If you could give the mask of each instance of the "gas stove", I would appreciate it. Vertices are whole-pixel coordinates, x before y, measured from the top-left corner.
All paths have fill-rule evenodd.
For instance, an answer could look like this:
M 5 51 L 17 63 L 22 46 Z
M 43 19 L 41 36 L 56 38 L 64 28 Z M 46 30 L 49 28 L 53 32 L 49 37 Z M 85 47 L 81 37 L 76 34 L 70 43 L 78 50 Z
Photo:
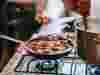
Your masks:
M 63 70 L 59 68 L 62 68 L 63 64 L 63 58 L 54 60 L 52 59 L 38 59 L 32 56 L 30 56 L 24 55 L 26 56 L 22 56 L 20 59 L 17 63 L 18 63 L 15 70 L 17 73 L 23 73 L 21 72 L 26 73 L 34 73 L 32 74 L 36 73 L 40 73 L 51 74 L 64 73 L 61 71 Z
M 66 49 L 70 48 L 68 47 L 69 45 L 72 49 L 68 51 L 69 52 L 62 57 L 55 59 L 40 59 L 35 57 L 31 55 L 25 55 L 18 57 L 18 60 L 17 65 L 15 69 L 17 75 L 48 75 L 46 74 L 51 75 L 93 75 L 91 74 L 95 75 L 97 75 L 92 73 L 95 73 L 91 71 L 93 70 L 91 69 L 96 70 L 90 66 L 92 66 L 91 64 L 87 64 L 83 61 L 82 60 L 78 54 L 78 47 L 77 49 L 75 44 L 77 41 L 77 30 L 80 30 L 80 24 L 74 20 L 73 21 L 68 23 L 63 30 L 65 34 L 64 44 L 66 47 Z M 72 23 L 75 23 L 75 26 L 74 24 Z M 69 33 L 66 32 L 70 31 L 69 32 Z M 74 33 L 75 31 L 76 33 L 76 34 Z M 74 25 L 74 27 L 72 26 Z M 66 31 L 67 30 L 69 31 Z M 76 35 L 73 35 L 74 34 Z M 71 41 L 68 41 L 69 40 Z
M 17 64 L 15 70 L 17 75 L 23 74 L 21 75 L 28 75 L 26 74 L 30 75 L 34 75 L 32 74 L 37 75 L 48 75 L 46 74 L 51 75 L 71 75 L 74 71 L 77 72 L 72 75 L 78 75 L 80 73 L 80 75 L 85 75 L 85 74 L 81 74 L 81 72 L 85 71 L 83 72 L 85 73 L 86 65 L 87 64 L 75 64 L 75 61 L 73 61 L 75 57 L 78 59 L 78 56 L 71 56 L 71 53 L 69 56 L 65 55 L 66 56 L 56 59 L 38 59 L 31 55 L 25 55 L 17 57 Z M 75 71 L 75 68 L 77 68 L 77 71 Z M 81 68 L 84 67 L 84 69 Z M 66 60 L 67 58 L 67 62 Z
M 16 68 L 15 69 L 16 75 L 98 75 L 100 74 L 99 70 L 100 72 L 100 65 L 90 64 L 78 64 L 80 63 L 76 64 L 71 62 L 72 63 L 68 62 L 65 62 L 64 58 L 56 59 L 57 60 L 50 59 L 52 60 L 48 59 L 36 59 L 36 58 L 32 56 L 28 56 L 26 55 L 19 58 L 18 56 L 17 60 L 18 59 Z

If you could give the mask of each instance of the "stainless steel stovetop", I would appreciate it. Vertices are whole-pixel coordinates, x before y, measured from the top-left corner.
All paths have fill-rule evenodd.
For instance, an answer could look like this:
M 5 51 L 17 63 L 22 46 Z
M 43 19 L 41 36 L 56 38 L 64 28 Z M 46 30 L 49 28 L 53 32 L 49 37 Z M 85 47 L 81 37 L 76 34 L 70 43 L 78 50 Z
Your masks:
M 90 64 L 85 64 L 77 54 L 76 51 L 78 50 L 76 50 L 70 53 L 68 54 L 70 55 L 65 55 L 65 56 L 58 59 L 38 59 L 30 55 L 17 56 L 17 60 L 16 63 L 17 64 L 15 69 L 16 75 L 99 75 L 100 73 L 100 65 Z
M 75 57 L 74 53 L 73 56 L 70 52 L 69 56 L 66 56 L 65 54 L 65 56 L 58 59 L 38 59 L 32 56 L 28 55 L 21 56 L 17 57 L 17 62 L 16 62 L 17 64 L 15 69 L 16 73 L 16 75 L 86 75 L 87 69 L 87 68 L 86 64 L 75 64 L 76 60 L 77 62 L 76 58 L 79 60 L 81 59 L 76 55 Z

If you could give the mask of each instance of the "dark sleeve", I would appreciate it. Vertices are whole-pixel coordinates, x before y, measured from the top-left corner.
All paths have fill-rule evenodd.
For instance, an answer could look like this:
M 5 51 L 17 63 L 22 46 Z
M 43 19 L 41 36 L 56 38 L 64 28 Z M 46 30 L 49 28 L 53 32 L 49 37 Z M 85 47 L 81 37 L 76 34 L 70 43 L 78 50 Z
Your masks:
M 7 33 L 7 28 L 8 18 L 7 14 L 6 5 L 6 3 L 7 5 L 6 0 L 0 0 L 0 32 L 5 33 L 3 34 Z

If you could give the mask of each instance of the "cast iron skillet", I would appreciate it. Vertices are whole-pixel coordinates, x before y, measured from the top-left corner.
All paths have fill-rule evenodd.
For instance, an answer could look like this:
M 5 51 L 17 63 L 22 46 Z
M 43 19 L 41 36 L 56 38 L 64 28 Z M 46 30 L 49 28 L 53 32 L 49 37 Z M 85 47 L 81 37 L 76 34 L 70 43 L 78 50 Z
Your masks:
M 33 56 L 40 59 L 55 59 L 63 57 L 65 55 L 69 54 L 73 48 L 67 48 L 69 49 L 65 49 L 62 53 L 54 54 L 56 53 L 52 54 L 48 55 L 49 54 L 37 54 L 32 52 L 32 50 L 28 50 L 28 53 Z M 9 40 L 18 44 L 20 44 L 24 41 L 18 40 L 17 40 L 14 38 L 1 34 L 0 37 L 0 38 Z M 28 44 L 29 44 L 29 41 L 25 42 Z
M 55 59 L 63 57 L 64 55 L 68 55 L 72 50 L 74 48 L 67 48 L 63 49 L 64 50 L 60 53 L 53 53 L 55 52 L 48 54 L 45 53 L 41 54 L 35 53 L 31 50 L 27 51 L 31 54 L 29 55 L 33 55 L 38 58 L 43 59 L 43 58 L 46 59 Z M 38 39 L 40 38 L 35 38 L 26 42 L 28 43 L 26 44 L 30 44 L 33 40 L 37 40 L 40 41 Z M 46 40 L 46 38 L 39 37 L 41 38 L 39 39 Z M 63 38 L 59 37 L 60 40 Z

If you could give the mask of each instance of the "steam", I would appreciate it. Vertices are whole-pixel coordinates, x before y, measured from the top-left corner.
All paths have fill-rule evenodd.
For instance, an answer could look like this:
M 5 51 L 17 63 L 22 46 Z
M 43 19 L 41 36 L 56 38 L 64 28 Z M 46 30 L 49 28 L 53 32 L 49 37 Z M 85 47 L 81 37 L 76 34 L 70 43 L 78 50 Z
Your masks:
M 62 25 L 65 23 L 73 20 L 74 19 L 76 18 L 73 17 L 61 17 L 57 18 L 49 18 L 51 19 L 49 23 L 48 22 L 48 26 L 43 25 L 40 29 L 39 33 L 37 34 L 41 35 L 54 34 L 55 33 L 59 35 L 63 36 L 63 29 L 65 26 L 66 25 Z
M 63 28 L 67 25 L 62 25 L 65 23 L 71 21 L 77 17 L 62 17 L 60 16 L 64 16 L 64 4 L 62 0 L 48 0 L 47 8 L 48 9 L 44 10 L 44 15 L 48 16 L 49 20 L 50 20 L 48 24 L 49 25 L 42 25 L 42 27 L 40 29 L 38 34 L 37 35 L 44 35 L 51 34 L 55 33 L 60 35 L 63 36 Z M 35 38 L 37 36 L 35 35 L 34 35 Z
M 41 27 L 39 32 L 38 35 L 47 35 L 47 34 L 52 34 L 52 33 L 60 33 L 61 34 L 62 33 L 61 30 L 63 27 L 61 24 L 63 20 L 62 19 L 60 19 L 60 16 L 62 16 L 64 14 L 64 4 L 62 0 L 48 0 L 47 6 L 46 6 L 46 9 L 44 10 L 44 14 L 43 15 L 48 16 L 49 19 L 50 19 L 50 22 L 48 23 L 48 25 L 42 25 L 42 27 Z M 36 35 L 33 36 L 36 37 Z M 61 20 L 61 21 L 60 21 Z

